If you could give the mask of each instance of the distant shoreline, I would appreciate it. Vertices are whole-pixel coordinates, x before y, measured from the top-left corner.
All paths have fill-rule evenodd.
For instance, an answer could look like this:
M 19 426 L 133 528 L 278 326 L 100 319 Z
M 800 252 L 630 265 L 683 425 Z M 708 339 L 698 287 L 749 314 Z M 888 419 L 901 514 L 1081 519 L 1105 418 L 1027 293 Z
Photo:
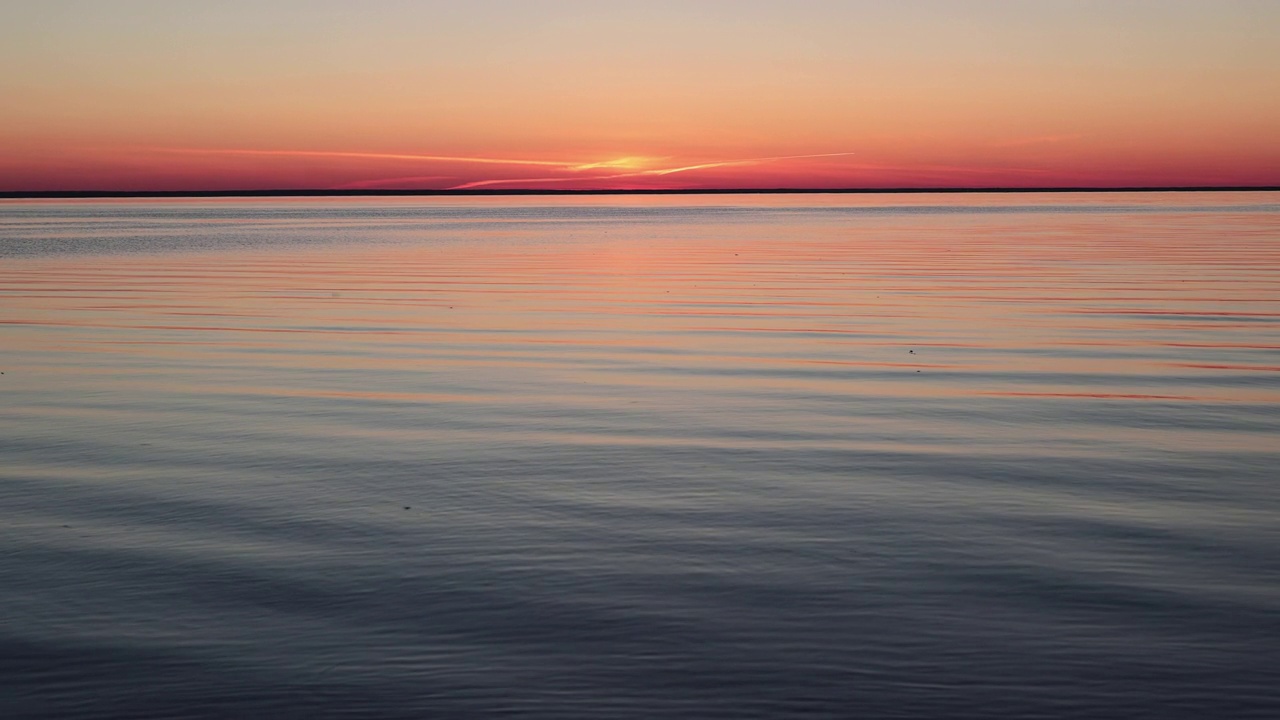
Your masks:
M 601 190 L 529 189 L 410 190 L 392 189 L 293 189 L 137 191 L 87 190 L 38 191 L 0 191 L 0 199 L 188 198 L 275 197 L 403 197 L 422 196 L 445 197 L 510 196 L 592 196 L 615 195 L 826 194 L 1037 193 L 1198 192 L 1249 192 L 1280 191 L 1280 185 L 1270 186 L 1146 186 L 1124 187 L 1000 187 L 966 188 L 945 187 L 927 188 L 856 188 L 692 189 L 623 189 Z

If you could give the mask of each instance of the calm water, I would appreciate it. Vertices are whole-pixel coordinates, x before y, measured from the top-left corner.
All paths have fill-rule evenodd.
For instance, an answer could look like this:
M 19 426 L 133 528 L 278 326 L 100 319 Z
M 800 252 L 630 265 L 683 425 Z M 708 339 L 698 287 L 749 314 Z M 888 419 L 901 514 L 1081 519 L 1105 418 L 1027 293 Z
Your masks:
M 1202 194 L 136 202 L 0 204 L 0 704 L 5 718 L 1280 718 L 1280 194 Z

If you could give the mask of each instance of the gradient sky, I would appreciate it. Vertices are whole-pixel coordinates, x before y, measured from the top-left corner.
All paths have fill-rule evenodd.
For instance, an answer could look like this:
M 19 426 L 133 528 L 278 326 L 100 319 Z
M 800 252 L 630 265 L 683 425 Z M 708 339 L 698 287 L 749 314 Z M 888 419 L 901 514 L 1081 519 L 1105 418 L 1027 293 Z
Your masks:
M 257 0 L 242 2 L 0 0 L 0 190 L 145 190 L 299 188 L 581 188 L 1280 185 L 1280 1 L 958 0 L 583 2 Z

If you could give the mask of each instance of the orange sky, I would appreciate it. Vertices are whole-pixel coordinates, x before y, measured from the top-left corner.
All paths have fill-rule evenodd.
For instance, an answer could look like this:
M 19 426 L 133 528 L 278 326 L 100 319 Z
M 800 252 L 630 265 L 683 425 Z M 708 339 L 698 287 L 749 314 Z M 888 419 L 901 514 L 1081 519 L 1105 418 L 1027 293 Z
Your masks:
M 288 188 L 582 188 L 1280 185 L 1280 3 L 1230 0 L 1068 1 L 664 2 L 341 2 L 324 0 L 44 2 L 0 6 L 0 190 L 168 190 Z

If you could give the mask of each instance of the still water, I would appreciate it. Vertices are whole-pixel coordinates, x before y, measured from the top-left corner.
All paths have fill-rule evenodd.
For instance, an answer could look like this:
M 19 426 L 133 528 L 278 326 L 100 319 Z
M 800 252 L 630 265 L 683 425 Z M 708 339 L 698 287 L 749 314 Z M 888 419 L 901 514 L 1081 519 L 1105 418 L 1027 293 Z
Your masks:
M 7 718 L 1280 718 L 1280 193 L 1147 194 L 27 202 L 0 203 L 0 714 Z

